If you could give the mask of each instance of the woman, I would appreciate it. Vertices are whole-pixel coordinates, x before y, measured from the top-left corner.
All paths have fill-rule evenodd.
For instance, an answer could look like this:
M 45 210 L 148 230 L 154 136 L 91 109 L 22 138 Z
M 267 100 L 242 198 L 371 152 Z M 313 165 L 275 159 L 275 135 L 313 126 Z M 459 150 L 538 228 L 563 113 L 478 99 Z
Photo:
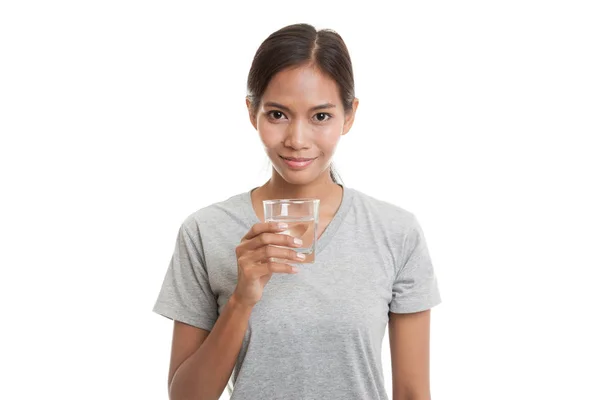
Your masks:
M 436 280 L 423 233 L 414 214 L 338 183 L 330 164 L 340 137 L 350 131 L 357 108 L 351 61 L 342 37 L 330 30 L 316 31 L 310 24 L 290 25 L 270 35 L 258 49 L 249 72 L 247 104 L 249 116 L 273 165 L 272 177 L 261 186 L 201 209 L 188 216 L 181 225 L 172 259 L 153 311 L 174 320 L 169 381 L 171 399 L 218 399 L 232 376 L 232 400 L 281 399 L 387 399 L 381 362 L 381 344 L 388 322 L 392 363 L 394 399 L 429 399 L 429 344 L 430 308 L 441 302 Z M 302 260 L 295 251 L 275 246 L 300 247 L 290 236 L 279 234 L 284 228 L 263 221 L 262 201 L 267 199 L 310 197 L 321 199 L 315 264 L 297 265 Z M 271 258 L 288 260 L 287 264 L 270 262 Z

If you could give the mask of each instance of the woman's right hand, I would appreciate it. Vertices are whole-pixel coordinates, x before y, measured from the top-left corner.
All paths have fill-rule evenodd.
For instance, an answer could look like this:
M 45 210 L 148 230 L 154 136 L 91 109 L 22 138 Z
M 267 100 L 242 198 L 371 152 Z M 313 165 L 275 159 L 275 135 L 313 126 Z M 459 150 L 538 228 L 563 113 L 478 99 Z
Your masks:
M 302 254 L 290 249 L 280 248 L 272 245 L 300 248 L 303 243 L 296 241 L 293 236 L 277 233 L 284 231 L 287 227 L 276 222 L 256 223 L 243 238 L 236 248 L 236 252 L 238 267 L 238 281 L 232 297 L 237 301 L 245 305 L 252 307 L 261 299 L 264 287 L 270 279 L 273 273 L 284 273 L 293 274 L 298 271 L 289 264 L 274 262 L 272 258 L 293 262 L 301 262 L 304 258 Z

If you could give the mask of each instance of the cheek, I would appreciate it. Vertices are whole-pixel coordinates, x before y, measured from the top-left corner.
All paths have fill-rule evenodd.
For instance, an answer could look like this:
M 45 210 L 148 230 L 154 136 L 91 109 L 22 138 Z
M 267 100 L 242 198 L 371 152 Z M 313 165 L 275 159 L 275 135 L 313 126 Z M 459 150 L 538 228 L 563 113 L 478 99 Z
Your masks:
M 315 142 L 321 149 L 325 151 L 329 150 L 333 150 L 337 145 L 341 137 L 342 131 L 342 127 L 337 124 L 330 124 L 322 127 L 315 132 Z
M 266 148 L 271 148 L 275 147 L 283 140 L 282 138 L 285 134 L 285 129 L 283 125 L 272 124 L 267 121 L 263 120 L 259 120 L 257 124 L 257 129 L 261 140 L 263 144 Z

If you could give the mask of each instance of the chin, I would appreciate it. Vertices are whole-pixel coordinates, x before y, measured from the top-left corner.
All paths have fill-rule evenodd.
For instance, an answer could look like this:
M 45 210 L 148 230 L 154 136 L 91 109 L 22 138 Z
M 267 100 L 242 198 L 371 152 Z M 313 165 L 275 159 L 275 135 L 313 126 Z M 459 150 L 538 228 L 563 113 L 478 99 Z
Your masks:
M 316 170 L 319 168 L 312 168 L 300 171 L 296 171 L 286 168 L 286 166 L 279 166 L 275 168 L 277 172 L 282 178 L 284 180 L 290 184 L 297 185 L 306 185 L 311 183 L 318 179 L 321 174 Z
M 287 182 L 294 185 L 305 185 L 310 183 L 316 179 L 312 174 L 299 174 L 294 172 L 288 173 L 291 171 L 277 171 L 282 178 Z

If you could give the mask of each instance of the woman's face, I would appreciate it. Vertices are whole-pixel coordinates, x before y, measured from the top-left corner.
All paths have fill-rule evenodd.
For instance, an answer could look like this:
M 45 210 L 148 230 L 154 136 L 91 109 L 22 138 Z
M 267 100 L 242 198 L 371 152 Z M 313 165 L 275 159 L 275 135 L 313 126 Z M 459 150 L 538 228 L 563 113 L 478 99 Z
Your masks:
M 275 169 L 284 180 L 293 184 L 308 184 L 322 175 L 328 169 L 340 137 L 348 132 L 352 124 L 358 100 L 354 101 L 353 110 L 345 114 L 336 82 L 313 67 L 304 66 L 282 70 L 272 78 L 263 96 L 255 117 L 247 100 L 252 123 L 257 130 L 266 151 Z

